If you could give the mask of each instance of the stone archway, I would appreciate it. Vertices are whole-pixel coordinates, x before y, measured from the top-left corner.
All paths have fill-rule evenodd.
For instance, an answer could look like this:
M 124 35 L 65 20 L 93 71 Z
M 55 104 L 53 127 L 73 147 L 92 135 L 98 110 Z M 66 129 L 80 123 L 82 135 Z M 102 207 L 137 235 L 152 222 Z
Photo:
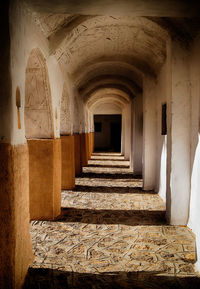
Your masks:
M 45 59 L 42 54 L 40 50 L 37 48 L 33 49 L 28 60 L 26 71 L 25 96 L 25 134 L 27 139 L 38 138 L 52 138 L 53 136 L 52 114 L 51 99 L 51 95 L 49 81 L 48 73 Z
M 27 139 L 29 152 L 29 189 L 30 211 L 30 219 L 41 219 L 45 220 L 49 219 L 53 219 L 60 214 L 61 204 L 61 144 L 60 139 L 55 139 L 53 132 L 52 104 L 51 97 L 50 86 L 46 61 L 40 50 L 37 48 L 32 50 L 29 57 L 26 70 L 25 95 L 25 111 L 24 115 L 25 121 L 25 135 Z

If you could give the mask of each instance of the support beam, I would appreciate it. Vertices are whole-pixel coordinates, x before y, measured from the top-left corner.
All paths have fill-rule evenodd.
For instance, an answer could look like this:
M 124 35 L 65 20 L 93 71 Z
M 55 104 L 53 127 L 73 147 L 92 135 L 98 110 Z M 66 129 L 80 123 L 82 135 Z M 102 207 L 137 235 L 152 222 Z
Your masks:
M 62 160 L 62 189 L 71 189 L 75 188 L 75 158 L 74 145 L 75 147 L 74 140 L 74 136 L 70 136 L 72 135 L 68 136 L 61 136 L 61 140 L 62 152 L 61 156 Z
M 30 202 L 30 216 L 32 220 L 37 219 L 46 220 L 53 219 L 60 214 L 61 210 L 61 139 L 38 139 L 36 140 L 28 140 L 29 156 L 29 180 Z

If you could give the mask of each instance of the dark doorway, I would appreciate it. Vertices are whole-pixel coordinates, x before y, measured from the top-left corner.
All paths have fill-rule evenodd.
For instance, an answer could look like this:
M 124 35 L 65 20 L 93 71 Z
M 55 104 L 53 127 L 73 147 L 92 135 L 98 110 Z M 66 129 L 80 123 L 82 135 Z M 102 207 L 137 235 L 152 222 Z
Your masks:
M 95 151 L 105 151 L 120 152 L 121 150 L 121 115 L 94 115 L 95 138 Z
M 111 130 L 110 128 L 111 134 L 111 147 L 112 147 L 114 151 L 119 152 L 121 151 L 121 122 L 119 123 L 111 123 Z

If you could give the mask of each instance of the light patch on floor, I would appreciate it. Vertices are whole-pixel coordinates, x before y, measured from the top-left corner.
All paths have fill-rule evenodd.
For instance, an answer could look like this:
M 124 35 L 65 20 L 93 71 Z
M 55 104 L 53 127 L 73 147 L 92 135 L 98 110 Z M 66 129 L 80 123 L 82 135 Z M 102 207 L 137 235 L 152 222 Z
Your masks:
M 56 221 L 31 221 L 31 233 L 35 258 L 26 281 L 26 288 L 132 288 L 189 288 L 190 284 L 194 288 L 199 288 L 200 280 L 194 272 L 194 264 L 196 260 L 195 243 L 195 237 L 187 227 L 169 226 L 165 224 L 165 205 L 160 197 L 153 192 L 142 192 L 142 181 L 140 177 L 133 178 L 133 174 L 126 168 L 118 168 L 118 175 L 113 174 L 114 168 L 103 167 L 105 160 L 99 160 L 103 156 L 98 154 L 98 168 L 92 167 L 85 168 L 82 176 L 76 179 L 76 187 L 74 191 L 62 191 L 62 215 L 58 217 Z M 97 161 L 91 159 L 90 164 Z M 44 287 L 34 287 L 38 284 Z M 120 156 L 120 166 L 122 161 Z

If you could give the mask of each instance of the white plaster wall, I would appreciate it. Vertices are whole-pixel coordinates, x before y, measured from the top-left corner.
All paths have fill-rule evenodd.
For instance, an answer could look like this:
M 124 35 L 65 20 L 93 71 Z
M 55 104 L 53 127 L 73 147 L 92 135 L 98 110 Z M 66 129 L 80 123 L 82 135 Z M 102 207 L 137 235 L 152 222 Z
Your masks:
M 107 114 L 111 115 L 112 114 L 121 114 L 122 111 L 119 106 L 116 105 L 112 103 L 103 103 L 105 104 L 101 104 L 97 106 L 94 110 L 94 114 L 105 114 L 103 115 Z
M 51 89 L 52 105 L 53 110 L 52 113 L 53 117 L 54 135 L 55 139 L 60 137 L 60 108 L 62 95 L 63 91 L 64 81 L 63 75 L 58 64 L 57 60 L 52 56 L 50 56 L 47 60 L 47 66 L 49 74 L 49 80 Z M 57 111 L 57 120 L 56 117 L 56 109 Z
M 25 75 L 27 63 L 31 51 L 35 48 L 39 48 L 46 60 L 46 66 L 47 64 L 51 93 L 52 113 L 54 133 L 54 137 L 59 137 L 59 126 L 60 106 L 61 94 L 62 96 L 63 79 L 61 70 L 53 56 L 49 57 L 49 45 L 47 40 L 35 24 L 30 14 L 21 6 L 20 1 L 16 1 L 11 5 L 10 14 L 11 22 L 10 20 L 11 40 L 11 68 L 12 90 L 12 112 L 11 123 L 7 127 L 11 133 L 11 144 L 20 144 L 26 142 L 25 135 L 24 113 L 25 97 Z M 21 129 L 18 129 L 16 101 L 16 87 L 19 86 L 21 94 L 21 105 L 20 111 L 21 125 Z M 56 129 L 55 111 L 57 107 L 58 119 L 58 129 Z
M 121 154 L 124 155 L 125 153 L 125 117 L 124 108 L 122 111 L 122 126 L 121 141 Z
M 143 83 L 143 186 L 144 190 L 155 190 L 156 181 L 157 163 L 157 127 L 156 104 L 156 86 L 155 79 L 145 76 Z
M 187 225 L 189 215 L 188 215 L 190 195 L 190 114 L 191 110 L 190 101 L 190 82 L 189 75 L 188 54 L 188 50 L 184 49 L 181 43 L 172 40 L 171 45 L 171 57 L 172 61 L 171 72 L 172 81 L 171 92 L 171 98 L 170 119 L 171 123 L 170 128 L 171 138 L 169 143 L 170 147 L 170 167 L 171 165 L 169 180 L 170 178 L 170 189 L 167 196 L 168 197 L 167 208 L 167 217 L 171 224 L 182 225 Z
M 125 124 L 125 132 L 124 149 L 124 156 L 125 160 L 129 160 L 130 159 L 131 149 L 131 102 L 127 104 L 125 110 L 124 108 Z
M 86 133 L 88 128 L 87 129 L 86 118 L 86 112 L 85 110 L 86 108 L 81 97 L 80 96 L 76 88 L 74 87 L 72 88 L 72 92 L 73 98 L 72 96 L 73 110 L 73 114 L 72 112 L 73 118 L 73 133 L 77 134 L 80 133 Z
M 200 272 L 200 124 L 200 64 L 200 56 L 199 52 L 200 40 L 199 36 L 194 43 L 190 53 L 190 67 L 191 89 L 191 112 L 192 110 L 191 119 L 191 190 L 190 203 L 189 220 L 188 225 L 193 231 L 196 235 L 196 239 L 197 259 L 196 269 Z
M 156 181 L 156 185 L 155 189 L 159 194 L 164 201 L 166 201 L 166 189 L 167 167 L 167 135 L 162 135 L 161 131 L 162 129 L 162 105 L 167 102 L 168 82 L 168 69 L 167 60 L 164 65 L 162 67 L 157 77 L 156 84 L 156 93 L 157 99 L 156 104 L 157 108 L 157 166 Z M 168 109 L 168 104 L 167 106 L 167 111 Z
M 131 151 L 132 159 L 133 165 L 132 163 L 134 174 L 137 175 L 141 175 L 142 173 L 142 157 L 143 137 L 143 104 L 142 95 L 138 95 L 133 99 L 132 112 L 132 146 Z

